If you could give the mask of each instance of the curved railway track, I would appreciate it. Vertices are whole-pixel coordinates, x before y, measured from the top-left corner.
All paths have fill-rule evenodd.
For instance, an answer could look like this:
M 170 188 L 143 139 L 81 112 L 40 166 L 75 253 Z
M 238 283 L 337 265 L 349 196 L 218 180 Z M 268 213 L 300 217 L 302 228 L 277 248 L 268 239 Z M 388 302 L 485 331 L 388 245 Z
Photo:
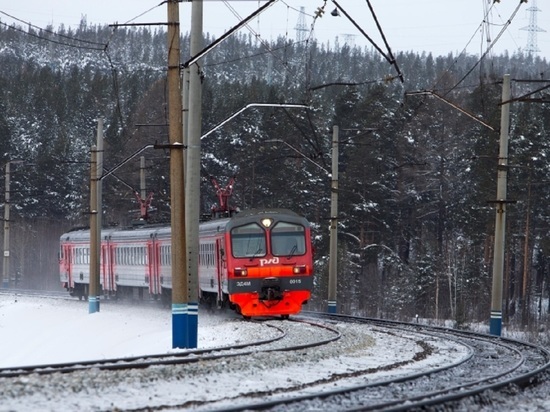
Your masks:
M 173 410 L 214 411 L 269 410 L 295 411 L 312 410 L 410 410 L 448 405 L 455 408 L 460 401 L 470 406 L 464 409 L 479 408 L 480 399 L 490 402 L 490 393 L 513 385 L 522 387 L 533 384 L 549 368 L 550 354 L 546 350 L 526 343 L 468 332 L 395 322 L 336 315 L 305 313 L 290 320 L 271 319 L 253 322 L 267 338 L 228 346 L 160 355 L 52 365 L 39 365 L 20 368 L 0 369 L 0 397 L 8 410 L 18 410 L 16 406 L 32 404 L 36 410 L 56 410 L 61 403 L 65 409 L 137 411 Z
M 266 322 L 255 321 L 259 326 L 277 330 L 276 336 L 271 338 L 214 348 L 190 350 L 184 352 L 172 354 L 157 354 L 145 356 L 128 357 L 80 362 L 60 363 L 48 365 L 31 365 L 22 367 L 6 368 L 0 368 L 0 378 L 19 378 L 30 374 L 47 375 L 62 373 L 85 372 L 91 370 L 109 371 L 141 369 L 156 366 L 170 366 L 226 359 L 233 357 L 248 356 L 256 352 L 261 352 L 265 353 L 283 351 L 292 351 L 305 349 L 327 344 L 340 338 L 340 332 L 328 326 L 305 320 L 293 320 L 289 322 L 297 323 L 328 332 L 328 336 L 312 334 L 310 339 L 299 344 L 289 343 L 287 337 L 291 330 Z
M 466 356 L 442 366 L 431 367 L 422 371 L 395 375 L 385 379 L 372 378 L 378 371 L 372 368 L 367 368 L 342 377 L 363 377 L 364 381 L 360 383 L 345 383 L 339 380 L 342 387 L 336 389 L 318 388 L 308 393 L 280 396 L 255 402 L 243 403 L 234 406 L 213 408 L 218 411 L 263 410 L 282 410 L 286 412 L 309 410 L 368 411 L 398 411 L 425 410 L 430 407 L 441 408 L 443 404 L 453 409 L 460 409 L 460 402 L 465 402 L 468 406 L 461 409 L 479 408 L 483 402 L 490 402 L 490 392 L 509 387 L 524 387 L 535 384 L 537 379 L 550 369 L 550 354 L 546 349 L 523 342 L 470 332 L 395 322 L 335 315 L 317 314 L 313 317 L 327 319 L 344 319 L 370 325 L 376 328 L 384 328 L 386 334 L 393 332 L 411 338 L 417 336 L 417 343 L 430 353 L 430 339 L 444 339 L 453 341 L 467 350 Z M 426 355 L 419 352 L 415 358 L 419 359 Z

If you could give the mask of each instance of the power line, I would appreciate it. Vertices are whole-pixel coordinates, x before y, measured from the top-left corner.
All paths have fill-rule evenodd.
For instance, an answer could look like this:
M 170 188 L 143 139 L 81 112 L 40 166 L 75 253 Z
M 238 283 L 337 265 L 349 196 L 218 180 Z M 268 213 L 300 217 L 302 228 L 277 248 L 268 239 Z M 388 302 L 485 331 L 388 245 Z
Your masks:
M 58 33 L 48 29 L 42 28 L 31 23 L 18 18 L 5 12 L 0 10 L 0 14 L 2 14 L 10 18 L 40 31 L 41 32 L 45 32 L 53 35 L 59 37 L 73 41 L 88 44 L 105 47 L 104 43 L 95 42 L 77 38 Z M 88 49 L 97 50 L 101 50 L 103 49 L 95 48 L 85 47 L 73 45 L 50 39 L 28 32 L 23 31 L 23 29 L 18 28 L 15 26 L 11 26 L 5 23 L 0 22 L 7 27 L 12 28 L 21 32 L 44 40 L 53 42 L 59 44 L 65 45 L 71 47 L 80 47 Z
M 47 38 L 33 33 L 29 31 L 26 31 L 19 27 L 14 25 L 10 25 L 1 21 L 0 20 L 0 24 L 6 27 L 6 28 L 14 30 L 26 35 L 42 40 L 52 43 L 68 47 L 88 50 L 99 51 L 103 51 L 105 46 L 101 48 L 85 46 L 67 43 L 52 39 Z M 78 41 L 78 39 L 72 39 Z
M 472 67 L 448 92 L 449 94 L 453 90 L 465 80 L 489 53 L 494 45 L 496 44 L 502 35 L 507 29 L 516 15 L 524 0 L 522 0 L 518 5 L 506 23 L 491 44 L 490 44 L 485 52 Z

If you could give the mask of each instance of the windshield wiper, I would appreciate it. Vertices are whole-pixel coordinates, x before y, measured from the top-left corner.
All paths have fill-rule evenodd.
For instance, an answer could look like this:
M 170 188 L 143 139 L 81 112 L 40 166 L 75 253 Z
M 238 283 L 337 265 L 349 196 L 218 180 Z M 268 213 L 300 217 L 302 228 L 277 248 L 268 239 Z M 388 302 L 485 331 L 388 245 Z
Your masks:
M 257 251 L 248 259 L 251 261 L 256 257 L 260 255 L 263 251 L 263 249 L 261 245 L 259 243 Z
M 287 261 L 288 260 L 293 256 L 297 249 L 297 245 L 295 244 L 292 248 L 287 257 Z

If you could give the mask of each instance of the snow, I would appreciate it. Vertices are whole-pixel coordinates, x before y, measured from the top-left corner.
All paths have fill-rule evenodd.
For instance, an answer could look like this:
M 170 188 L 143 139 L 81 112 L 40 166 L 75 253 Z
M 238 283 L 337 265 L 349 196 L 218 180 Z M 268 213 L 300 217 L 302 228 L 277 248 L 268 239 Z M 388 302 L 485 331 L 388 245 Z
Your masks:
M 412 373 L 456 362 L 469 355 L 466 347 L 447 341 L 429 340 L 433 352 L 425 360 L 410 362 L 419 350 L 414 343 L 417 338 L 413 336 L 389 334 L 359 325 L 351 325 L 337 322 L 333 326 L 344 335 L 337 343 L 302 352 L 274 352 L 267 356 L 261 352 L 231 359 L 174 366 L 105 373 L 95 369 L 75 374 L 54 374 L 45 379 L 38 374 L 12 379 L 0 379 L 0 411 L 41 411 L 75 410 L 84 411 L 142 409 L 155 405 L 188 405 L 174 410 L 211 410 L 213 406 L 233 404 L 241 393 L 260 392 L 283 395 L 292 388 L 308 382 L 325 382 L 326 390 L 334 387 L 331 376 L 369 368 L 377 371 L 368 375 L 368 381 L 386 379 L 392 376 Z M 171 347 L 171 312 L 151 302 L 124 304 L 112 302 L 102 303 L 100 312 L 89 315 L 87 302 L 15 295 L 2 291 L 0 297 L 0 368 L 170 353 L 182 351 Z M 245 322 L 235 314 L 212 314 L 199 310 L 198 348 L 216 347 L 266 339 L 279 333 L 266 331 L 265 323 Z M 507 410 L 524 410 L 517 406 L 549 409 L 548 388 L 543 385 L 533 396 L 522 394 L 514 400 L 501 399 Z M 336 384 L 354 387 L 354 377 Z M 405 365 L 397 369 L 385 367 L 399 362 Z M 278 321 L 280 327 L 294 323 Z M 302 337 L 293 336 L 296 341 Z
M 17 296 L 12 294 L 0 294 L 0 367 L 8 367 L 58 363 L 178 352 L 181 349 L 172 349 L 171 313 L 169 309 L 161 310 L 155 302 L 146 302 L 142 305 L 133 304 L 103 303 L 99 313 L 89 314 L 87 302 L 72 300 Z M 201 314 L 200 321 L 198 343 L 199 348 L 229 345 L 242 339 L 241 320 L 235 314 L 215 315 Z
M 419 349 L 405 336 L 390 338 L 385 334 L 367 329 L 363 326 L 338 323 L 334 325 L 344 336 L 338 342 L 304 352 L 274 352 L 267 357 L 263 351 L 232 359 L 163 368 L 152 368 L 106 373 L 95 370 L 74 374 L 56 374 L 44 379 L 38 374 L 0 381 L 0 411 L 58 411 L 61 404 L 65 410 L 87 411 L 143 408 L 154 404 L 192 405 L 193 410 L 212 407 L 212 402 L 235 402 L 235 397 L 247 392 L 284 393 L 303 382 L 326 382 L 327 389 L 334 387 L 329 378 L 332 374 L 347 373 L 354 369 L 380 368 L 378 380 L 390 375 L 382 366 L 410 360 Z M 100 312 L 89 315 L 87 302 L 72 300 L 22 296 L 3 293 L 0 298 L 0 368 L 170 353 L 184 350 L 171 348 L 171 311 L 147 302 L 140 304 L 102 303 Z M 234 313 L 212 315 L 199 309 L 198 348 L 216 347 L 267 339 L 278 334 L 277 330 L 266 327 L 265 322 L 246 322 Z M 467 356 L 463 348 L 441 347 L 441 354 L 423 362 L 411 364 L 408 373 L 414 369 L 449 362 L 454 358 Z M 278 327 L 287 327 L 293 343 L 301 343 L 321 331 L 311 326 L 311 333 L 297 330 L 293 322 L 278 322 Z M 407 373 L 406 368 L 401 368 L 397 373 Z

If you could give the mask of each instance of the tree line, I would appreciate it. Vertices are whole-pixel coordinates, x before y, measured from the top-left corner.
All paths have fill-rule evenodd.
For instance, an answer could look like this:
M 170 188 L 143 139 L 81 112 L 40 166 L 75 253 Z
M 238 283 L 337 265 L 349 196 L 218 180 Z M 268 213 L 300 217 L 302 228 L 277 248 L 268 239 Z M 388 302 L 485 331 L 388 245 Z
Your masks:
M 496 185 L 502 75 L 511 74 L 514 97 L 529 96 L 511 104 L 508 196 L 516 202 L 508 207 L 504 299 L 504 321 L 525 326 L 548 322 L 550 285 L 548 188 L 548 115 L 544 80 L 549 76 L 547 60 L 521 53 L 492 56 L 455 55 L 435 56 L 426 53 L 394 52 L 405 79 L 401 83 L 394 70 L 375 50 L 336 43 L 296 42 L 282 37 L 270 42 L 258 42 L 253 36 L 235 35 L 205 56 L 199 67 L 203 78 L 203 133 L 210 130 L 249 103 L 303 103 L 311 109 L 250 108 L 202 140 L 201 209 L 207 215 L 216 198 L 209 176 L 214 176 L 222 183 L 235 175 L 237 181 L 231 202 L 242 209 L 257 207 L 287 207 L 307 217 L 313 223 L 316 248 L 316 287 L 313 308 L 326 308 L 330 205 L 330 178 L 315 164 L 330 170 L 332 127 L 340 126 L 339 165 L 339 256 L 338 299 L 340 311 L 364 315 L 403 318 L 453 319 L 457 325 L 489 319 L 492 270 Z M 71 226 L 88 225 L 90 146 L 96 142 L 96 119 L 105 119 L 105 168 L 110 169 L 139 148 L 152 143 L 167 143 L 166 62 L 166 33 L 161 30 L 91 27 L 84 22 L 76 29 L 59 28 L 46 32 L 0 25 L 0 152 L 3 164 L 14 159 L 25 160 L 12 169 L 12 271 L 20 274 L 20 283 L 28 287 L 58 288 L 55 238 Z M 126 225 L 137 216 L 134 191 L 139 188 L 139 158 L 104 181 L 104 223 Z M 169 158 L 164 150 L 146 151 L 147 190 L 153 193 L 153 222 L 169 219 Z M 53 31 L 78 40 L 70 46 L 53 42 Z M 182 34 L 182 62 L 188 57 L 188 34 Z M 97 50 L 82 47 L 82 40 L 98 43 Z M 207 33 L 205 44 L 213 40 Z

